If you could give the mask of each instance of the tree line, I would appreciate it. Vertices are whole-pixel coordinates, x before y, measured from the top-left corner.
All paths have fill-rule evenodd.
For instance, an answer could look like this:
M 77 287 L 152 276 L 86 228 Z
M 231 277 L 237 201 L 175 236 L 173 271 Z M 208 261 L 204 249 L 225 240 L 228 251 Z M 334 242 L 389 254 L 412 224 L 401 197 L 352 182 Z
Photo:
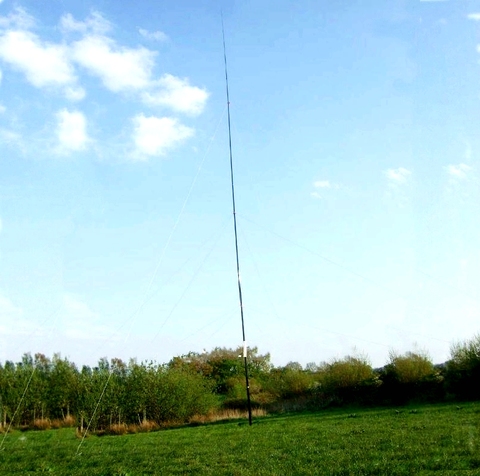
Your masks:
M 74 363 L 56 353 L 51 359 L 42 354 L 24 354 L 20 362 L 7 361 L 0 365 L 0 430 L 10 427 L 37 428 L 66 424 L 75 425 L 82 431 L 88 426 L 92 431 L 106 429 L 115 425 L 145 425 L 149 422 L 159 425 L 189 422 L 194 416 L 211 414 L 227 409 L 245 409 L 245 385 L 242 349 L 216 348 L 209 352 L 199 353 L 192 352 L 175 358 L 164 364 L 101 358 L 96 367 L 83 366 L 80 370 Z M 390 353 L 388 364 L 378 369 L 373 369 L 366 356 L 354 355 L 319 364 L 309 364 L 304 367 L 295 361 L 280 367 L 272 365 L 269 354 L 260 354 L 257 348 L 249 349 L 248 368 L 250 379 L 250 390 L 253 406 L 274 412 L 301 409 L 316 409 L 334 405 L 397 405 L 415 401 L 432 401 L 480 399 L 480 334 L 471 339 L 452 346 L 450 358 L 445 364 L 435 365 L 425 352 Z

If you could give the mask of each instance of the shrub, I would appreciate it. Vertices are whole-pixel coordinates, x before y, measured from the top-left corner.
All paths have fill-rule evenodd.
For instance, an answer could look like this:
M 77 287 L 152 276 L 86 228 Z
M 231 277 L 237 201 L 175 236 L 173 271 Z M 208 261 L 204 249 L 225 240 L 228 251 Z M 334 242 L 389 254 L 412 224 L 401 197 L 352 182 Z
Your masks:
M 190 425 L 194 426 L 202 424 L 214 422 L 219 421 L 231 420 L 236 419 L 248 419 L 248 412 L 235 409 L 225 409 L 214 412 L 207 415 L 196 415 L 189 420 Z M 266 409 L 256 408 L 252 410 L 252 416 L 255 418 L 263 417 L 267 415 Z
M 127 425 L 127 432 L 131 434 L 142 433 L 148 432 L 155 431 L 159 429 L 159 425 L 152 421 L 145 420 L 138 424 L 131 424 Z
M 126 424 L 112 424 L 106 429 L 106 433 L 112 435 L 123 435 L 127 434 L 127 429 L 128 429 Z
M 270 397 L 269 399 L 265 398 L 265 403 L 270 403 L 273 399 L 278 400 L 292 399 L 308 395 L 313 387 L 315 382 L 315 376 L 310 372 L 304 371 L 300 364 L 295 362 L 291 362 L 284 367 L 272 369 L 266 377 L 265 375 L 263 386 L 265 391 Z
M 159 429 L 159 426 L 155 422 L 146 420 L 146 421 L 141 422 L 138 426 L 138 431 L 141 432 L 146 432 L 155 431 Z
M 218 398 L 211 391 L 211 384 L 199 375 L 183 370 L 169 369 L 159 368 L 155 373 L 151 387 L 148 389 L 147 404 L 149 418 L 160 424 L 166 421 L 186 421 L 195 414 L 206 414 L 218 405 Z
M 54 429 L 58 429 L 62 428 L 62 420 L 58 419 L 55 419 L 51 420 L 51 428 Z
M 74 427 L 76 424 L 76 418 L 71 415 L 67 415 L 62 421 L 62 427 Z
M 459 398 L 476 399 L 480 399 L 480 389 L 478 383 L 480 380 L 480 334 L 477 334 L 470 340 L 453 344 L 451 348 L 451 360 L 448 361 L 446 367 L 446 383 L 447 389 L 450 393 Z
M 340 404 L 347 403 L 369 403 L 373 398 L 373 394 L 380 383 L 370 364 L 366 356 L 348 356 L 342 359 L 335 360 L 320 367 L 318 371 L 318 375 L 319 379 L 316 390 L 321 404 L 327 404 L 336 403 Z
M 380 376 L 384 384 L 382 390 L 383 398 L 388 402 L 396 404 L 403 404 L 411 400 L 419 400 L 426 401 L 437 400 L 443 397 L 443 387 L 442 382 L 443 378 L 440 373 L 435 367 L 427 354 L 423 352 L 410 352 L 400 355 L 395 352 L 391 352 L 389 362 L 381 371 Z
M 32 426 L 30 427 L 34 430 L 41 430 L 39 431 L 51 429 L 51 423 L 49 419 L 41 418 L 34 420 Z
M 432 376 L 435 372 L 433 364 L 430 359 L 426 354 L 409 352 L 403 355 L 399 355 L 394 352 L 390 352 L 390 361 L 388 365 L 388 369 L 391 374 L 399 383 L 412 384 L 420 382 Z

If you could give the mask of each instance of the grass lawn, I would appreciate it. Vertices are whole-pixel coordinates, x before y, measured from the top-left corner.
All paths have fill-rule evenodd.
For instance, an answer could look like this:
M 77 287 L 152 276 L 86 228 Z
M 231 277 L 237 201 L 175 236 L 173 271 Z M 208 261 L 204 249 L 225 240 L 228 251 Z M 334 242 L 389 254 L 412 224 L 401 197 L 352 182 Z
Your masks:
M 392 409 L 340 410 L 266 417 L 255 420 L 252 427 L 239 421 L 173 429 L 150 433 L 120 436 L 87 437 L 76 454 L 80 442 L 72 428 L 39 432 L 13 432 L 6 437 L 0 456 L 0 475 L 46 473 L 60 475 L 158 475 L 193 474 L 231 475 L 433 475 L 480 475 L 480 403 L 468 403 L 460 405 L 432 405 Z

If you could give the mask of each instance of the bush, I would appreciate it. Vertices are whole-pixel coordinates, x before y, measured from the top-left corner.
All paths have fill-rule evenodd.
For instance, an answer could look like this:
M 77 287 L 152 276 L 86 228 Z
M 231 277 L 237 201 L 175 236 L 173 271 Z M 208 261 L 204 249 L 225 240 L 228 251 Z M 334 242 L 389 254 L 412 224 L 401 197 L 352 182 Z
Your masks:
M 469 340 L 451 345 L 451 360 L 448 361 L 446 367 L 446 385 L 448 392 L 458 398 L 467 399 L 480 399 L 480 388 L 478 384 L 480 381 L 480 334 L 476 334 L 471 340 Z
M 380 377 L 383 381 L 382 394 L 385 403 L 404 404 L 411 400 L 430 401 L 440 400 L 443 396 L 443 378 L 440 373 L 435 367 L 427 354 L 420 352 L 410 352 L 400 355 L 395 352 L 391 352 L 389 364 L 384 367 L 380 373 Z
M 75 427 L 76 425 L 76 421 L 75 417 L 71 415 L 66 415 L 62 422 L 62 427 Z
M 380 383 L 370 364 L 365 356 L 348 356 L 342 359 L 334 360 L 330 363 L 322 365 L 318 371 L 319 383 L 317 387 L 317 393 L 323 398 L 325 403 L 336 403 L 340 404 L 347 403 L 369 403 L 373 400 L 376 389 Z
M 49 419 L 41 418 L 34 420 L 32 426 L 30 427 L 34 430 L 38 430 L 41 431 L 51 429 L 51 423 Z
M 148 390 L 147 399 L 147 406 L 149 418 L 159 424 L 161 424 L 166 421 L 174 421 L 185 422 L 194 415 L 199 414 L 206 414 L 218 405 L 218 399 L 212 392 L 211 383 L 197 374 L 182 370 L 158 368 L 156 372 L 152 384 Z
M 304 397 L 310 395 L 315 383 L 315 375 L 308 371 L 303 370 L 302 366 L 295 362 L 290 362 L 284 367 L 272 369 L 268 374 L 263 377 L 264 400 L 266 404 L 274 401 L 295 399 L 300 397 Z
M 126 424 L 112 424 L 106 429 L 106 433 L 112 435 L 123 435 L 127 434 L 128 429 Z

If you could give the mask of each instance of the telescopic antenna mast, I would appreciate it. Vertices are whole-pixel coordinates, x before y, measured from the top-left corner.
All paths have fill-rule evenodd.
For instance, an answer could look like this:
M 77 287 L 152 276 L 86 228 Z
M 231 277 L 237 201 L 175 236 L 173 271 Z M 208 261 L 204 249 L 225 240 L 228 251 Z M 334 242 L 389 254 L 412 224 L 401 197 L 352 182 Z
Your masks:
M 238 290 L 242 328 L 243 346 L 243 355 L 244 363 L 248 412 L 249 425 L 252 425 L 252 414 L 250 394 L 248 369 L 247 358 L 247 347 L 245 333 L 245 328 L 243 308 L 242 290 L 240 276 L 239 257 L 236 214 L 235 195 L 232 147 L 231 126 L 229 93 L 228 80 L 225 35 L 223 21 L 223 15 L 222 17 L 222 31 L 225 73 L 226 94 L 227 104 L 228 130 L 230 167 L 231 187 L 233 217 L 236 260 Z

